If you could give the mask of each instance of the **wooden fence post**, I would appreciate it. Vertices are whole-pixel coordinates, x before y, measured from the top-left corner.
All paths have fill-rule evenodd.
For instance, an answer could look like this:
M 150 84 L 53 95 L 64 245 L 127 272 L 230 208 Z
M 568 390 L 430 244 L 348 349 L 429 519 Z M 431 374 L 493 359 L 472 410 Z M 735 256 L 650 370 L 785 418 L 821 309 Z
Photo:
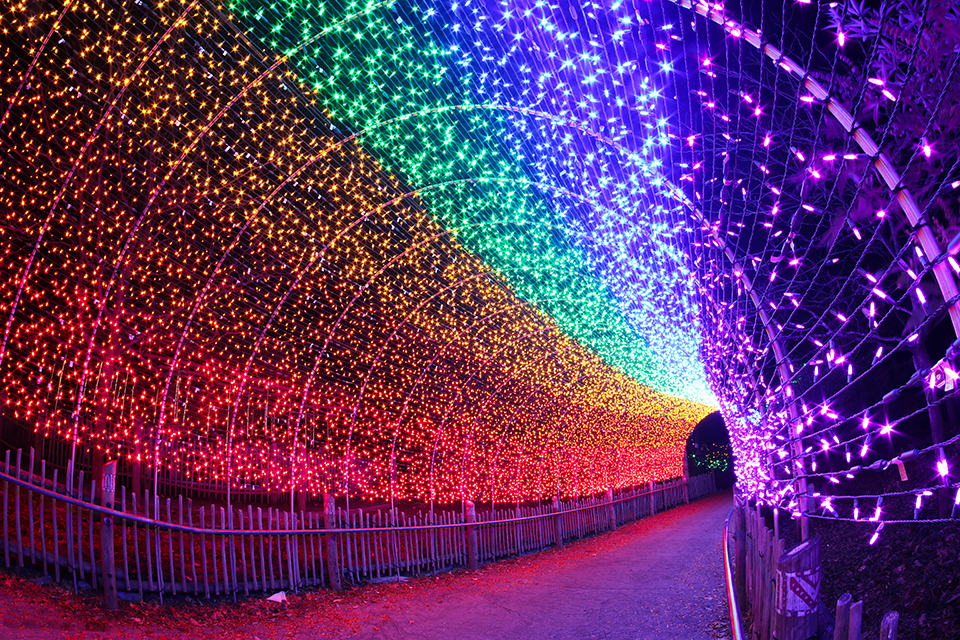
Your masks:
M 862 606 L 864 601 L 860 600 L 851 604 L 849 611 L 849 625 L 848 640 L 861 640 Z
M 109 610 L 114 611 L 118 610 L 118 602 L 115 565 L 113 520 L 112 516 L 106 516 L 101 519 L 101 561 L 105 604 Z M 103 507 L 114 509 L 117 469 L 118 461 L 111 461 L 101 466 L 101 498 Z
M 606 494 L 606 498 L 609 505 L 608 508 L 610 528 L 610 531 L 615 531 L 617 527 L 616 515 L 616 511 L 613 502 L 613 493 L 612 489 L 607 489 Z
M 332 589 L 336 591 L 342 590 L 340 570 L 337 547 L 336 534 L 326 534 L 324 537 L 325 552 L 329 583 Z M 324 515 L 324 529 L 332 529 L 336 528 L 336 522 L 334 510 L 335 506 L 333 497 L 329 493 L 324 493 L 323 497 Z
M 838 599 L 837 604 L 835 620 L 834 640 L 848 640 L 849 635 L 850 617 L 850 608 L 852 597 L 850 593 L 845 593 Z
M 473 524 L 468 524 L 466 529 L 468 560 L 468 566 L 471 571 L 478 571 L 479 564 L 477 527 Z M 473 501 L 468 500 L 464 502 L 465 520 L 468 523 L 477 523 L 477 517 L 475 505 Z
M 898 629 L 899 613 L 896 611 L 890 611 L 883 617 L 881 627 L 880 640 L 897 640 L 898 634 Z
M 559 496 L 553 497 L 553 510 L 556 515 L 553 517 L 554 527 L 554 544 L 556 549 L 563 549 L 562 521 L 561 506 Z
M 655 515 L 656 511 L 656 503 L 655 496 L 656 498 L 655 487 L 655 483 L 651 481 L 649 484 L 650 496 L 650 514 L 651 516 Z
M 818 629 L 818 613 L 821 573 L 821 539 L 819 535 L 815 535 L 781 556 L 777 562 L 776 627 L 779 631 L 777 636 L 778 640 L 805 640 L 816 634 Z
M 738 602 L 747 604 L 746 583 L 747 533 L 746 518 L 743 506 L 738 506 L 735 510 L 735 530 L 736 534 L 735 545 L 735 585 L 738 597 Z

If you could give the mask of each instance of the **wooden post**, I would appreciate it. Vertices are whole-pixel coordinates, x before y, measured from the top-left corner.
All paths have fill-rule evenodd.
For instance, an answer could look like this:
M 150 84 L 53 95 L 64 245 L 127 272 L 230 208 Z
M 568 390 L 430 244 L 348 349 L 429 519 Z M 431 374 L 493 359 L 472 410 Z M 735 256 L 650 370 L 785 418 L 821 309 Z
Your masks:
M 118 609 L 118 602 L 115 565 L 113 517 L 106 516 L 101 519 L 101 561 L 105 604 L 109 610 L 114 611 Z M 101 465 L 101 494 L 102 506 L 111 509 L 115 509 L 115 498 L 117 467 L 117 461 L 111 461 Z
M 554 527 L 554 544 L 556 549 L 563 549 L 562 521 L 561 508 L 559 496 L 553 497 L 553 510 L 556 515 L 553 517 Z
M 880 640 L 897 640 L 898 634 L 898 629 L 899 613 L 896 611 L 890 611 L 883 617 L 881 627 Z
M 468 566 L 471 571 L 477 571 L 479 565 L 477 529 L 475 525 L 468 525 L 466 528 L 468 559 Z M 476 510 L 474 502 L 468 500 L 464 502 L 465 520 L 468 523 L 476 523 L 477 519 Z
M 655 483 L 651 481 L 649 484 L 650 496 L 650 515 L 652 516 L 656 514 L 656 503 L 655 496 L 656 498 L 655 487 Z
M 607 489 L 606 494 L 606 498 L 609 506 L 608 507 L 609 519 L 610 531 L 614 531 L 617 527 L 615 507 L 613 503 L 613 493 L 612 489 Z
M 845 593 L 838 599 L 836 611 L 834 635 L 834 640 L 848 640 L 850 621 L 850 608 L 852 597 L 850 593 Z
M 849 611 L 849 625 L 848 640 L 861 640 L 862 605 L 863 604 L 862 600 L 851 604 Z
M 338 553 L 335 534 L 326 534 L 324 540 L 326 557 L 325 557 L 328 573 L 328 577 L 331 588 L 337 591 L 342 590 Z M 324 529 L 334 529 L 336 525 L 334 509 L 335 509 L 334 500 L 330 494 L 325 493 L 323 496 L 324 516 Z
M 779 631 L 777 636 L 778 640 L 805 640 L 817 634 L 818 626 L 818 613 L 821 573 L 821 539 L 819 535 L 814 535 L 780 557 L 777 564 L 776 627 Z
M 747 604 L 746 583 L 747 534 L 746 518 L 743 506 L 738 506 L 734 511 L 736 536 L 735 543 L 735 585 L 739 603 Z

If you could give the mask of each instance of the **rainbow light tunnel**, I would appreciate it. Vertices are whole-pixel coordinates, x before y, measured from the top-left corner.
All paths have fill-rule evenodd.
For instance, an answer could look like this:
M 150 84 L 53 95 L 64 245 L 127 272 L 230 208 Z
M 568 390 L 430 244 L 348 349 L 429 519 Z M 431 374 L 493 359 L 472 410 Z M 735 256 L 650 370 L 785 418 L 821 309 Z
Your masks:
M 697 421 L 723 406 L 740 463 L 758 457 L 752 411 L 784 389 L 782 360 L 771 365 L 766 303 L 738 284 L 751 240 L 736 243 L 737 218 L 711 223 L 717 180 L 736 180 L 715 141 L 750 138 L 753 150 L 769 146 L 761 124 L 739 127 L 736 109 L 755 109 L 729 93 L 701 53 L 743 33 L 713 7 L 651 2 L 566 3 L 393 0 L 378 2 L 69 0 L 6 5 L 2 18 L 0 129 L 0 275 L 0 381 L 9 415 L 48 439 L 68 443 L 72 455 L 98 455 L 148 467 L 168 479 L 242 490 L 324 492 L 357 500 L 518 501 L 587 494 L 682 475 L 685 439 Z M 757 175 L 787 161 L 785 151 L 748 168 Z M 766 73 L 789 75 L 790 68 L 767 61 Z M 770 195 L 762 177 L 742 187 Z

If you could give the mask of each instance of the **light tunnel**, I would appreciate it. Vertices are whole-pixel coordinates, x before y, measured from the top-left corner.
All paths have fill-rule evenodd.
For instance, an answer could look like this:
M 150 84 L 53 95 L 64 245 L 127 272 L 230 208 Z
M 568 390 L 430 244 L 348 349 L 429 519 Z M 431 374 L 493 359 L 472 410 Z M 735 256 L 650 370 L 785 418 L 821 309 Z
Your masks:
M 760 33 L 731 7 L 662 0 L 594 3 L 389 1 L 381 2 L 67 2 L 8 4 L 3 15 L 0 189 L 2 211 L 0 380 L 9 416 L 55 456 L 83 465 L 119 458 L 123 474 L 149 473 L 156 486 L 202 485 L 234 496 L 251 492 L 329 493 L 355 501 L 518 502 L 590 494 L 684 475 L 685 439 L 698 421 L 719 408 L 731 431 L 741 491 L 797 512 L 818 482 L 829 488 L 867 438 L 881 399 L 901 382 L 873 375 L 910 349 L 916 291 L 926 291 L 923 343 L 956 313 L 955 263 L 948 262 L 948 230 L 931 215 L 918 231 L 919 209 L 896 170 L 835 91 L 806 70 L 816 46 L 780 25 Z M 951 443 L 920 453 L 944 459 Z M 837 167 L 856 167 L 859 184 Z M 885 277 L 901 283 L 883 293 Z

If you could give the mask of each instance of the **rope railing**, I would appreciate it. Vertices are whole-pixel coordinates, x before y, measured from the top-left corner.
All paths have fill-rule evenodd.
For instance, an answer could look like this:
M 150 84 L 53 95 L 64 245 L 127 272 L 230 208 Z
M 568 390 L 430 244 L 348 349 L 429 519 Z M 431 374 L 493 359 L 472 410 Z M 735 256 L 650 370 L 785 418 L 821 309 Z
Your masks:
M 285 536 L 298 535 L 362 533 L 372 533 L 397 531 L 453 529 L 474 526 L 478 527 L 511 524 L 554 518 L 563 515 L 606 508 L 673 489 L 687 487 L 689 481 L 685 479 L 668 486 L 663 486 L 631 495 L 580 507 L 566 508 L 550 513 L 495 520 L 443 524 L 393 526 L 370 528 L 295 529 L 270 531 L 271 535 L 280 535 Z M 242 529 L 218 529 L 187 526 L 135 515 L 93 503 L 41 487 L 4 472 L 0 472 L 0 480 L 29 490 L 41 495 L 106 516 L 134 523 L 187 533 L 214 535 L 235 535 L 239 536 L 262 535 L 263 531 L 254 531 Z

